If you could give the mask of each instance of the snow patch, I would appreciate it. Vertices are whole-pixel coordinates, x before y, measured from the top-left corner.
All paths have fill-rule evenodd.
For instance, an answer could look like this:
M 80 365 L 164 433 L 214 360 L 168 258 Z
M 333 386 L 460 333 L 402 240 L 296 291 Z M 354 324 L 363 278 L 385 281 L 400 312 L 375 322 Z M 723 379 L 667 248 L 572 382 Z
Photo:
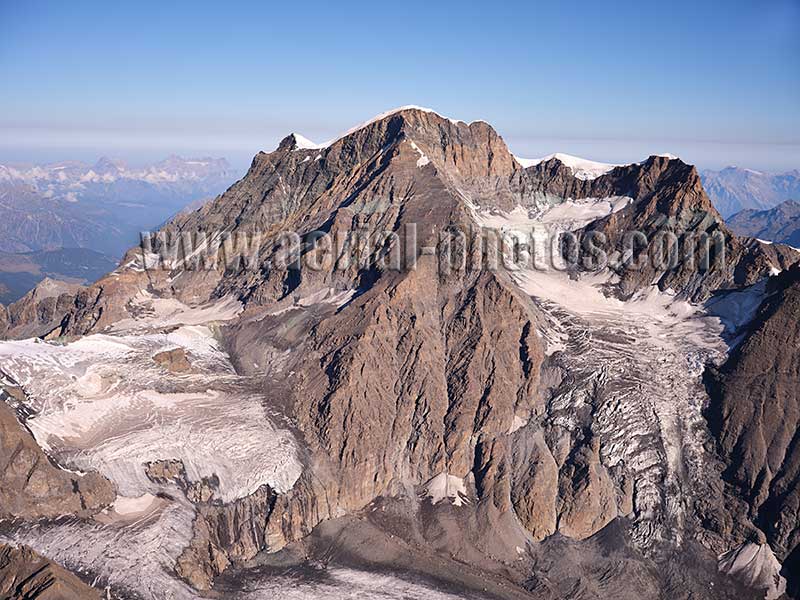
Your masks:
M 563 153 L 554 153 L 541 158 L 532 159 L 528 159 L 515 156 L 516 161 L 524 168 L 528 168 L 553 159 L 557 159 L 571 170 L 576 178 L 583 180 L 591 180 L 611 171 L 615 168 L 623 165 L 604 163 L 590 160 Z
M 285 313 L 292 310 L 307 308 L 318 305 L 326 304 L 339 308 L 351 300 L 356 293 L 356 290 L 338 290 L 329 287 L 320 289 L 314 292 L 303 295 L 298 295 L 293 298 L 293 303 L 286 306 L 279 307 L 267 314 L 275 316 Z
M 767 296 L 767 280 L 766 278 L 748 287 L 738 290 L 719 293 L 705 303 L 705 308 L 708 314 L 719 318 L 728 336 L 732 339 L 731 346 L 737 345 L 741 331 L 755 316 L 758 309 Z
M 419 169 L 430 163 L 429 159 L 416 144 L 415 142 L 411 141 L 411 147 L 415 150 L 420 154 L 420 158 L 416 161 L 416 165 Z
M 624 196 L 614 196 L 606 198 L 586 198 L 578 200 L 570 199 L 546 207 L 529 210 L 519 205 L 509 212 L 482 210 L 478 207 L 468 204 L 474 219 L 479 226 L 510 234 L 521 241 L 543 240 L 554 237 L 560 231 L 571 231 L 582 227 L 598 219 L 620 211 L 632 203 L 634 199 Z
M 514 415 L 511 426 L 508 431 L 509 435 L 520 429 L 526 426 L 528 422 L 528 420 L 521 417 L 517 415 Z
M 318 144 L 301 135 L 297 133 L 293 133 L 290 135 L 294 138 L 295 144 L 295 150 L 320 149 L 327 146 L 323 144 Z
M 424 489 L 426 495 L 434 505 L 446 499 L 450 499 L 453 505 L 461 507 L 464 504 L 469 502 L 465 483 L 463 479 L 449 474 L 443 471 L 426 483 Z
M 748 542 L 723 554 L 718 557 L 718 565 L 719 571 L 737 579 L 753 589 L 764 590 L 766 594 L 766 600 L 774 600 L 785 594 L 787 582 L 780 574 L 781 564 L 777 559 L 769 546 L 765 544 L 757 544 Z
M 542 215 L 541 223 L 557 223 L 565 225 L 565 229 L 574 230 L 589 224 L 593 221 L 617 212 L 633 203 L 633 198 L 622 196 L 616 196 L 607 198 L 587 198 L 578 200 L 568 199 L 561 203 L 553 206 Z
M 200 325 L 228 321 L 237 317 L 243 309 L 243 304 L 233 297 L 229 296 L 216 301 L 196 306 L 190 306 L 174 298 L 159 298 L 143 289 L 130 302 L 136 316 L 121 320 L 113 324 L 107 331 L 116 332 L 170 327 L 185 325 Z
M 123 515 L 140 514 L 147 511 L 153 503 L 157 501 L 157 497 L 148 493 L 138 497 L 132 497 L 118 496 L 111 507 L 116 514 Z

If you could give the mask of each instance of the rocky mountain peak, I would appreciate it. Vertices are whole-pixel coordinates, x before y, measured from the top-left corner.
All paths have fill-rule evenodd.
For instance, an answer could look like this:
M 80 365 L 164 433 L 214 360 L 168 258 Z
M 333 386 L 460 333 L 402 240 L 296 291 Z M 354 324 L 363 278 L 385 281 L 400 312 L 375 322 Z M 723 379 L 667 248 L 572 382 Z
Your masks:
M 446 169 L 456 169 L 468 175 L 503 173 L 510 174 L 517 166 L 507 147 L 495 130 L 486 121 L 475 121 L 469 124 L 444 117 L 429 109 L 411 106 L 385 112 L 366 122 L 347 131 L 339 137 L 324 144 L 317 144 L 296 133 L 289 134 L 279 144 L 277 152 L 315 150 L 323 159 L 330 153 L 339 153 L 349 157 L 356 163 L 382 149 L 386 150 L 406 139 L 412 141 L 421 154 Z M 479 168 L 471 162 L 469 154 L 480 153 L 486 166 Z
M 695 168 L 672 156 L 655 156 L 631 165 L 600 165 L 559 154 L 523 168 L 491 125 L 454 121 L 419 107 L 405 107 L 379 116 L 322 145 L 290 133 L 274 151 L 258 153 L 246 175 L 215 200 L 170 222 L 161 233 L 204 240 L 169 257 L 164 243 L 129 251 L 120 268 L 91 287 L 14 305 L 0 316 L 9 337 L 61 338 L 57 344 L 31 342 L 7 348 L 1 365 L 44 401 L 43 433 L 65 460 L 73 460 L 74 435 L 62 425 L 75 404 L 88 413 L 95 401 L 116 411 L 134 410 L 124 443 L 147 453 L 116 452 L 110 469 L 105 439 L 120 439 L 113 418 L 80 440 L 80 458 L 125 489 L 121 515 L 137 497 L 145 510 L 159 511 L 179 494 L 190 525 L 171 570 L 157 567 L 169 586 L 178 576 L 201 591 L 216 586 L 230 565 L 242 565 L 260 553 L 303 544 L 333 521 L 372 526 L 429 557 L 508 578 L 509 585 L 547 597 L 598 596 L 609 572 L 621 573 L 609 597 L 637 597 L 626 582 L 656 590 L 680 583 L 690 595 L 717 598 L 743 597 L 716 567 L 720 553 L 748 556 L 747 536 L 758 526 L 724 504 L 722 475 L 703 421 L 702 363 L 722 352 L 721 326 L 708 319 L 701 302 L 723 290 L 757 284 L 798 257 L 785 249 L 738 238 L 728 230 L 706 195 Z M 608 265 L 563 271 L 487 264 L 479 236 L 491 228 L 505 239 L 553 224 L 557 235 L 603 233 L 613 251 L 624 256 L 626 232 L 636 231 L 655 241 L 663 231 L 678 239 L 719 233 L 729 263 L 703 270 L 691 254 L 674 265 L 647 262 L 636 272 Z M 796 429 L 796 410 L 781 423 L 765 423 L 756 436 L 741 435 L 738 426 L 720 434 L 725 452 L 776 434 L 788 443 L 745 464 L 731 483 L 763 495 L 762 474 L 778 464 Z M 249 265 L 195 264 L 187 259 L 202 254 L 218 238 L 248 234 L 261 239 Z M 787 288 L 763 337 L 741 348 L 776 353 L 792 341 L 773 342 L 775 331 L 796 339 L 797 290 Z M 166 447 L 160 411 L 181 401 L 204 439 L 188 436 L 178 449 Z M 441 232 L 464 232 L 453 253 L 470 257 L 468 267 L 447 269 Z M 151 381 L 168 381 L 172 402 L 130 403 L 130 394 L 150 393 Z M 770 540 L 782 559 L 796 546 L 795 530 L 780 526 Z M 95 385 L 86 373 L 101 362 L 128 390 Z M 256 431 L 282 441 L 271 467 Z M 138 523 L 163 536 L 168 509 Z M 346 241 L 326 255 L 317 240 L 341 233 Z M 298 256 L 282 261 L 281 240 L 293 234 Z M 779 566 L 768 548 L 757 548 L 770 577 Z M 744 398 L 737 422 L 751 422 L 753 399 Z M 391 269 L 384 260 L 396 251 L 413 264 Z M 768 370 L 761 362 L 741 362 L 742 375 Z M 569 569 L 581 582 L 552 590 Z M 793 457 L 777 483 L 790 480 L 797 464 Z M 394 235 L 414 226 L 418 243 Z M 103 345 L 72 340 L 96 332 Z M 586 564 L 569 557 L 577 549 L 590 552 Z M 781 510 L 788 525 L 795 516 L 793 503 Z M 373 242 L 356 247 L 354 232 Z M 797 360 L 785 361 L 796 382 Z M 782 387 L 794 402 L 796 384 Z M 724 415 L 732 402 L 718 397 Z M 782 501 L 783 487 L 769 501 Z
M 99 175 L 114 174 L 126 170 L 127 166 L 123 160 L 115 159 L 105 156 L 103 156 L 93 165 L 92 170 Z

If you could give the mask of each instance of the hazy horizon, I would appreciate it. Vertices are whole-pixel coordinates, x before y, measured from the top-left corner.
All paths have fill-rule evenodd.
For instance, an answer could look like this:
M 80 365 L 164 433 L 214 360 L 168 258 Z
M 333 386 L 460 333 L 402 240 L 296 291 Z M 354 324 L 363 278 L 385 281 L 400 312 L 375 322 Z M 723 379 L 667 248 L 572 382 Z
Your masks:
M 572 12 L 515 2 L 501 7 L 463 6 L 458 12 L 425 3 L 405 3 L 399 6 L 305 4 L 300 6 L 186 4 L 118 6 L 95 3 L 0 3 L 0 73 L 9 91 L 0 98 L 0 162 L 42 162 L 110 155 L 144 163 L 171 154 L 226 157 L 236 166 L 246 165 L 259 150 L 273 150 L 281 138 L 294 130 L 317 142 L 329 139 L 376 114 L 407 103 L 428 106 L 446 116 L 467 121 L 482 119 L 494 125 L 516 155 L 533 158 L 559 151 L 611 163 L 635 162 L 653 153 L 672 153 L 701 168 L 717 169 L 730 165 L 774 172 L 800 167 L 800 4 L 795 0 L 699 4 L 682 0 L 668 8 L 626 1 L 612 9 L 596 3 L 577 3 Z
M 499 131 L 513 153 L 523 158 L 536 158 L 559 152 L 602 162 L 625 164 L 641 161 L 653 154 L 673 154 L 702 170 L 718 170 L 731 166 L 776 173 L 800 169 L 800 145 L 778 145 L 667 140 L 661 141 L 608 139 L 604 140 L 544 138 L 527 137 Z M 350 128 L 346 126 L 334 133 L 330 133 L 333 129 L 320 129 L 316 137 L 299 127 L 265 136 L 263 144 L 248 142 L 221 146 L 212 144 L 143 146 L 112 144 L 102 145 L 38 147 L 10 146 L 0 143 L 0 165 L 46 164 L 72 160 L 92 164 L 102 157 L 120 159 L 135 167 L 159 161 L 173 154 L 185 158 L 226 158 L 234 169 L 244 172 L 259 151 L 269 152 L 275 149 L 282 138 L 295 131 L 316 142 L 325 142 Z M 784 153 L 785 160 L 769 161 L 772 152 Z

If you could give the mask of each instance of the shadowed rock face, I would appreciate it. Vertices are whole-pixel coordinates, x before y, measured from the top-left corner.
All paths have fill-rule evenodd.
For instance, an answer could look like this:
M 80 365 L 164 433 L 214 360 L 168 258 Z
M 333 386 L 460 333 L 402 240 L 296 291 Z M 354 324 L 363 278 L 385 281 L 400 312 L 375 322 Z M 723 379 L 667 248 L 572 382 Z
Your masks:
M 9 600 L 90 600 L 103 598 L 100 591 L 90 586 L 61 567 L 35 553 L 27 547 L 16 547 L 0 544 L 0 596 Z
M 256 269 L 141 271 L 142 252 L 130 251 L 118 271 L 77 293 L 61 294 L 44 311 L 43 299 L 30 298 L 7 312 L 8 335 L 79 336 L 137 316 L 133 298 L 140 292 L 192 306 L 231 295 L 244 304 L 244 312 L 217 333 L 239 375 L 258 383 L 302 445 L 303 472 L 288 492 L 278 493 L 266 486 L 226 504 L 215 499 L 212 478 L 190 485 L 180 461 L 158 460 L 145 465 L 149 480 L 184 494 L 194 513 L 192 538 L 177 559 L 175 572 L 197 589 L 208 590 L 220 574 L 247 563 L 261 552 L 295 548 L 326 520 L 370 514 L 380 498 L 401 498 L 412 516 L 408 542 L 515 584 L 512 597 L 564 597 L 570 590 L 552 579 L 568 579 L 576 597 L 636 597 L 639 581 L 649 590 L 682 588 L 686 596 L 733 597 L 723 584 L 708 593 L 717 573 L 658 569 L 668 558 L 685 551 L 713 569 L 718 549 L 743 541 L 732 521 L 740 517 L 715 494 L 722 488 L 715 462 L 688 464 L 707 432 L 675 412 L 698 410 L 700 379 L 694 374 L 681 335 L 651 316 L 572 311 L 529 296 L 507 270 L 490 271 L 472 259 L 467 270 L 443 270 L 440 255 L 423 253 L 447 227 L 473 227 L 475 210 L 503 213 L 521 205 L 533 213 L 566 198 L 629 196 L 635 202 L 583 229 L 604 233 L 616 248 L 627 228 L 652 234 L 665 227 L 678 235 L 720 232 L 730 263 L 702 273 L 685 261 L 673 268 L 620 274 L 618 295 L 625 298 L 653 284 L 702 300 L 717 289 L 745 285 L 795 259 L 791 251 L 743 241 L 732 235 L 709 203 L 693 167 L 661 157 L 614 170 L 594 180 L 579 180 L 556 159 L 523 170 L 489 124 L 453 122 L 422 110 L 402 110 L 369 124 L 321 149 L 301 149 L 291 135 L 274 152 L 257 154 L 247 175 L 216 200 L 168 224 L 167 233 L 260 232 L 264 238 Z M 295 271 L 276 259 L 280 232 L 399 232 L 414 224 L 418 247 L 379 245 L 363 264 L 323 265 L 322 269 Z M 635 577 L 632 584 L 606 587 L 608 576 L 577 556 L 581 548 L 620 553 L 601 568 Z M 187 375 L 194 365 L 177 351 L 151 357 L 168 371 Z M 543 332 L 555 323 L 568 339 L 561 351 L 548 352 Z M 384 266 L 385 253 L 396 250 L 416 267 L 396 272 Z M 348 294 L 340 303 L 306 301 L 326 289 Z M 455 250 L 470 260 L 482 251 L 468 235 Z M 700 513 L 717 515 L 724 525 L 706 533 Z M 567 577 L 551 556 L 565 556 L 578 572 Z M 739 446 L 735 440 L 724 452 L 731 457 Z M 584 284 L 576 294 L 597 291 Z
M 718 441 L 719 449 L 727 463 L 726 478 L 747 505 L 748 516 L 763 531 L 781 561 L 797 549 L 800 538 L 800 345 L 800 268 L 796 267 L 770 280 L 771 294 L 760 307 L 745 337 L 724 365 L 710 372 L 707 378 L 711 399 L 709 422 Z

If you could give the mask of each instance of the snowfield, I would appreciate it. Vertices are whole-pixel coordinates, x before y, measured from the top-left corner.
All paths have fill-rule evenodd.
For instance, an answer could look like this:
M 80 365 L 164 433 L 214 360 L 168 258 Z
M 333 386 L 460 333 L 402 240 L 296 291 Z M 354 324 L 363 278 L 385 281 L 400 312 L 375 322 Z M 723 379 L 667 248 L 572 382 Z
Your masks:
M 183 326 L 169 333 L 126 335 L 94 334 L 65 345 L 28 340 L 0 344 L 0 367 L 6 378 L 23 388 L 28 398 L 27 407 L 33 414 L 26 423 L 39 444 L 64 466 L 82 471 L 97 470 L 115 483 L 121 496 L 135 497 L 160 491 L 145 475 L 144 463 L 160 460 L 181 460 L 192 483 L 215 476 L 219 479 L 218 498 L 227 502 L 249 495 L 265 484 L 280 492 L 289 491 L 301 472 L 292 435 L 273 424 L 264 407 L 265 401 L 236 376 L 225 354 L 220 350 L 208 326 Z M 195 373 L 173 375 L 151 358 L 158 352 L 182 347 Z
M 76 571 L 91 574 L 114 589 L 135 590 L 146 598 L 197 598 L 197 594 L 174 575 L 175 562 L 192 538 L 195 509 L 177 484 L 152 482 L 145 473 L 145 463 L 161 460 L 182 460 L 188 484 L 208 479 L 215 484 L 214 499 L 228 503 L 268 485 L 281 494 L 290 490 L 302 472 L 296 441 L 270 405 L 269 394 L 247 378 L 236 374 L 229 358 L 214 338 L 212 327 L 198 321 L 220 322 L 240 312 L 238 303 L 224 301 L 216 305 L 191 309 L 172 302 L 147 298 L 149 309 L 139 318 L 116 324 L 111 333 L 90 335 L 66 344 L 31 340 L 0 342 L 0 374 L 5 383 L 21 387 L 27 397 L 19 411 L 29 415 L 25 422 L 39 444 L 60 466 L 75 471 L 97 470 L 116 485 L 118 496 L 113 505 L 88 522 L 70 518 L 51 523 L 23 524 L 4 539 L 25 544 Z M 155 354 L 180 348 L 191 368 L 174 373 L 154 361 Z

